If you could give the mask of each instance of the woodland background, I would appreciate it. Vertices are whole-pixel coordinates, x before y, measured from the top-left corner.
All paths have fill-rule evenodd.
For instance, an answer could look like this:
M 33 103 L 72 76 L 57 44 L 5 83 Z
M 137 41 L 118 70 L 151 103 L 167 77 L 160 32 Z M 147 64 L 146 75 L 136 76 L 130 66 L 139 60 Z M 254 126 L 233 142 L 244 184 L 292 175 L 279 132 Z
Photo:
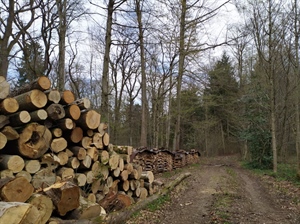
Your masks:
M 5 76 L 14 88 L 18 88 L 42 75 L 47 75 L 58 90 L 70 89 L 75 93 L 77 98 L 87 97 L 92 101 L 93 107 L 101 113 L 101 119 L 109 124 L 109 133 L 114 144 L 135 146 L 162 147 L 173 150 L 182 149 L 196 149 L 209 156 L 229 154 L 238 152 L 255 167 L 272 168 L 276 172 L 278 162 L 286 161 L 291 157 L 300 164 L 300 129 L 299 108 L 300 86 L 299 36 L 300 32 L 299 0 L 247 0 L 241 1 L 169 0 L 165 1 L 119 0 L 96 1 L 70 0 L 1 0 L 0 5 L 0 61 L 1 75 Z M 229 19 L 236 21 L 224 26 L 224 22 Z M 215 51 L 224 52 L 218 57 L 214 57 Z

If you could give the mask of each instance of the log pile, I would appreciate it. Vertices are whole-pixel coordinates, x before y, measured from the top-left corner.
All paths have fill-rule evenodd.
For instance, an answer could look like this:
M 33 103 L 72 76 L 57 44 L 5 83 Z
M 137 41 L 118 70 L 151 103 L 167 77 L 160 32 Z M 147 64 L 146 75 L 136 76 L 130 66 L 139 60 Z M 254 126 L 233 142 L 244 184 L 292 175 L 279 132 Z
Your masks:
M 181 168 L 187 165 L 193 164 L 199 162 L 200 153 L 194 149 L 190 150 L 191 151 L 179 150 L 174 152 L 164 149 L 157 149 L 139 148 L 134 151 L 134 156 L 133 161 L 143 167 L 143 170 L 151 171 L 155 174 L 170 171 L 174 169 Z
M 109 212 L 118 210 L 130 205 L 135 200 L 141 200 L 154 193 L 152 185 L 154 178 L 153 173 L 149 170 L 142 170 L 142 166 L 131 162 L 130 156 L 133 152 L 133 148 L 129 146 L 114 146 L 110 144 L 106 124 L 101 122 L 101 115 L 96 111 L 92 109 L 88 99 L 76 99 L 73 93 L 68 90 L 61 92 L 51 89 L 51 81 L 46 77 L 40 77 L 25 87 L 9 93 L 9 85 L 0 75 L 0 205 L 3 211 L 0 217 L 0 223 L 27 223 L 9 219 L 10 215 L 18 210 L 18 217 L 23 220 L 33 220 L 29 223 L 46 223 L 51 217 L 51 223 L 55 223 L 54 215 L 64 219 L 88 219 Z

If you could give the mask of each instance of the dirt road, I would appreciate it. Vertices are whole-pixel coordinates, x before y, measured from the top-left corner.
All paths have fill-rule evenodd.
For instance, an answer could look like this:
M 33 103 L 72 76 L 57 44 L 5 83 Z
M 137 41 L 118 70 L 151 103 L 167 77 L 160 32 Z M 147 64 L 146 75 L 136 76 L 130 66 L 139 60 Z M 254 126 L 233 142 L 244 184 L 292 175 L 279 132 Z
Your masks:
M 278 185 L 275 180 L 268 178 L 261 178 L 244 169 L 239 166 L 234 157 L 220 157 L 212 159 L 206 159 L 202 158 L 199 165 L 186 168 L 180 172 L 188 171 L 193 174 L 186 179 L 172 192 L 170 201 L 165 204 L 162 208 L 153 212 L 143 210 L 138 217 L 132 219 L 127 222 L 129 224 L 143 224 L 147 223 L 152 224 L 191 224 L 222 223 L 227 224 L 240 223 L 271 224 L 300 223 L 300 207 L 295 203 L 297 195 L 297 188 L 285 188 L 285 186 Z M 290 195 L 288 191 L 295 191 L 295 194 Z M 166 181 L 168 180 L 161 175 L 162 180 Z

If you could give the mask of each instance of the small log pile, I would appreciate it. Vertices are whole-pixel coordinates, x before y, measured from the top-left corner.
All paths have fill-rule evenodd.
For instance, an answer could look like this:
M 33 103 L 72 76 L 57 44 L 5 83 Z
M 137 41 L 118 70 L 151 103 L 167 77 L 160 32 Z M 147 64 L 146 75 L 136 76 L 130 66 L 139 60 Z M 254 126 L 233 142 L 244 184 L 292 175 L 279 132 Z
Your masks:
M 96 111 L 92 109 L 89 99 L 76 99 L 73 93 L 68 90 L 61 92 L 51 89 L 51 81 L 46 77 L 40 77 L 33 82 L 9 94 L 9 85 L 1 75 L 0 77 L 0 202 L 1 210 L 0 223 L 47 223 L 51 217 L 51 223 L 60 223 L 55 221 L 55 216 L 65 219 L 88 219 L 109 212 L 124 208 L 129 205 L 135 200 L 141 200 L 154 193 L 152 185 L 154 178 L 152 171 L 143 171 L 141 165 L 130 162 L 130 157 L 133 152 L 133 148 L 129 146 L 114 146 L 110 144 L 107 124 L 101 122 L 101 115 Z M 22 222 L 16 219 L 29 220 L 31 222 Z
M 189 151 L 181 150 L 174 152 L 164 149 L 157 149 L 139 148 L 134 151 L 134 157 L 133 159 L 134 163 L 140 164 L 143 168 L 143 170 L 151 171 L 155 174 L 170 171 L 174 169 L 181 168 L 187 165 L 193 164 L 199 162 L 200 153 L 194 149 Z

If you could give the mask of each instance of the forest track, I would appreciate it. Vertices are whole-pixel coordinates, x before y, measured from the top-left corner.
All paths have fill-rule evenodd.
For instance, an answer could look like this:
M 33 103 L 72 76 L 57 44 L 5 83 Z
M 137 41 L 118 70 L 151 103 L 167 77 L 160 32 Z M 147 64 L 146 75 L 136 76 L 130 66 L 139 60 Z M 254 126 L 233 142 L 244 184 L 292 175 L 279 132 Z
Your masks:
M 189 167 L 172 172 L 175 175 L 165 178 L 166 174 L 157 175 L 160 180 L 167 182 L 178 176 L 178 172 L 191 172 L 192 175 L 179 184 L 171 194 L 170 200 L 159 209 L 153 212 L 146 209 L 140 212 L 138 216 L 128 221 L 127 224 L 204 224 L 208 223 L 245 224 L 264 224 L 277 224 L 300 223 L 300 205 L 295 203 L 295 195 L 284 194 L 289 191 L 289 183 L 286 187 L 280 186 L 281 191 L 278 191 L 279 188 L 275 180 L 266 179 L 256 175 L 240 167 L 236 156 L 225 156 L 227 157 L 207 158 L 201 158 L 199 165 Z

